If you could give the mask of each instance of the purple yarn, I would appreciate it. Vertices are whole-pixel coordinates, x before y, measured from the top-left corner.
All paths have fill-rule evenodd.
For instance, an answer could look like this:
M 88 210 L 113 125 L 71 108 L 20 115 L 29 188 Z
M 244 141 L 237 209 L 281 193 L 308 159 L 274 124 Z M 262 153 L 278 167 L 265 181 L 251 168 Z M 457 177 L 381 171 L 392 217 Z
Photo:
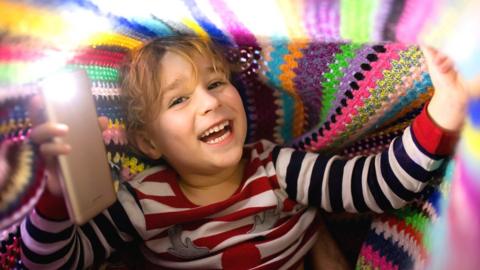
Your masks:
M 375 23 L 374 23 L 371 36 L 373 40 L 371 41 L 379 41 L 383 40 L 383 27 L 386 25 L 389 13 L 392 7 L 392 4 L 393 0 L 384 0 L 379 2 L 379 5 L 377 9 L 377 15 L 375 19 Z
M 340 34 L 340 10 L 339 1 L 335 0 L 327 0 L 323 1 L 320 1 L 318 8 L 315 10 L 317 15 L 316 18 L 317 25 L 319 32 L 318 39 L 324 41 L 338 41 L 341 39 Z
M 224 21 L 228 31 L 230 32 L 234 39 L 237 45 L 257 45 L 256 39 L 254 35 L 241 23 L 235 15 L 229 8 L 224 1 L 220 0 L 210 0 L 210 3 L 212 6 L 222 19 Z
M 314 0 L 307 0 L 304 11 L 305 17 L 305 25 L 309 35 L 313 41 L 327 42 L 340 41 L 339 28 L 340 23 L 339 6 L 339 0 L 326 0 L 322 1 Z
M 323 73 L 328 72 L 328 66 L 333 60 L 336 53 L 340 52 L 339 44 L 327 43 L 314 43 L 302 50 L 303 57 L 298 60 L 298 67 L 293 70 L 296 75 L 293 81 L 296 89 L 302 100 L 306 109 L 306 113 L 308 114 L 308 124 L 307 129 L 311 128 L 317 124 L 319 120 L 319 112 L 321 105 L 322 91 L 323 91 L 321 83 L 323 79 Z
M 309 35 L 312 40 L 318 40 L 319 35 L 317 29 L 317 22 L 316 18 L 318 1 L 314 0 L 307 0 L 307 2 L 305 2 L 305 8 L 304 12 L 305 20 L 305 27 Z

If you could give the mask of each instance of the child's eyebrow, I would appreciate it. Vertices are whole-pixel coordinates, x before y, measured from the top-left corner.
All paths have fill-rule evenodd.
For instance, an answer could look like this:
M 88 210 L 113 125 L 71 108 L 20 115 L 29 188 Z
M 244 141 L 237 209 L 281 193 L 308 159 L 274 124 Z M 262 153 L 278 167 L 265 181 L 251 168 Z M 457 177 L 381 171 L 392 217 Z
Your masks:
M 163 92 L 162 90 L 163 93 L 173 90 L 177 88 L 185 82 L 185 79 L 183 78 L 176 78 L 173 82 L 162 88 Z
M 224 73 L 224 69 L 222 67 L 218 66 L 217 67 L 211 66 L 209 66 L 205 68 L 206 72 L 211 74 L 212 73 Z

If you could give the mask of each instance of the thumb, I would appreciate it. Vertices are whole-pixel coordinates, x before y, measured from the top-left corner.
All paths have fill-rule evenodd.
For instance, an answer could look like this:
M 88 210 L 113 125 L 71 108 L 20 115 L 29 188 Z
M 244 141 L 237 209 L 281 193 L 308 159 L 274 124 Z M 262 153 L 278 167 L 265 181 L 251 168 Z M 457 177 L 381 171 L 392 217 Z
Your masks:
M 433 67 L 433 60 L 436 56 L 438 53 L 439 52 L 435 49 L 429 46 L 422 45 L 421 47 L 420 45 L 420 50 L 422 51 L 424 58 L 428 67 Z

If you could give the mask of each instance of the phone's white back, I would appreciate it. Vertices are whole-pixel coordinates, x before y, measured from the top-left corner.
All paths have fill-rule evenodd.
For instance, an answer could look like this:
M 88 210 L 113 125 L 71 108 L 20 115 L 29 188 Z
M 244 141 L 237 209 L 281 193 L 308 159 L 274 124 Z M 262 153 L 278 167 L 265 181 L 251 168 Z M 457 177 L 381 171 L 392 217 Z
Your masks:
M 106 152 L 97 118 L 95 103 L 91 91 L 90 81 L 83 71 L 75 71 L 68 74 L 69 80 L 65 80 L 64 91 L 74 91 L 69 99 L 56 99 L 44 94 L 44 101 L 49 121 L 61 123 L 68 125 L 69 129 L 68 135 L 62 138 L 55 138 L 69 144 L 73 148 L 68 155 L 59 156 L 59 165 L 63 176 L 62 187 L 70 217 L 73 222 L 80 225 L 87 222 L 116 201 L 116 193 L 114 189 L 111 173 L 108 163 Z

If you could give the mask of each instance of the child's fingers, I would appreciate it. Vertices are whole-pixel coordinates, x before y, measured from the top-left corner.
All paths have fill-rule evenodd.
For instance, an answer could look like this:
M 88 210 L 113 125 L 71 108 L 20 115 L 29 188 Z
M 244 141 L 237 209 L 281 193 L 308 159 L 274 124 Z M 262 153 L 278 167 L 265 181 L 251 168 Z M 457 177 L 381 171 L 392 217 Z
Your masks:
M 430 66 L 430 60 L 432 57 L 432 52 L 431 52 L 429 47 L 425 46 L 420 46 L 420 49 L 423 55 L 423 57 L 425 61 L 427 66 Z
M 440 73 L 447 73 L 454 70 L 455 68 L 455 67 L 454 63 L 452 59 L 448 57 L 447 57 L 443 59 L 442 60 L 438 65 Z
M 434 48 L 426 46 L 422 46 L 421 49 L 423 53 L 426 60 L 427 64 L 430 68 L 435 68 L 441 73 L 447 73 L 451 71 L 455 68 L 453 60 L 450 57 Z
M 439 52 L 434 57 L 435 61 L 434 59 L 436 65 L 440 65 L 439 66 L 444 64 L 448 59 L 449 58 L 445 55 Z
M 435 64 L 438 68 L 441 73 L 447 73 L 451 71 L 455 68 L 453 60 L 450 57 L 443 53 L 439 51 L 436 51 L 436 53 L 434 57 L 434 62 Z
M 59 137 L 64 136 L 67 134 L 68 130 L 68 126 L 63 124 L 53 123 L 46 123 L 35 127 L 32 130 L 30 137 L 33 142 L 39 144 L 47 142 L 52 138 L 55 137 Z
M 108 118 L 104 116 L 100 116 L 99 118 L 98 116 L 98 121 L 100 128 L 102 132 L 106 130 L 107 128 L 108 130 Z
M 65 155 L 70 153 L 71 149 L 70 145 L 62 143 L 50 142 L 48 143 L 43 143 L 39 148 L 41 154 L 47 157 L 52 157 L 60 155 Z

